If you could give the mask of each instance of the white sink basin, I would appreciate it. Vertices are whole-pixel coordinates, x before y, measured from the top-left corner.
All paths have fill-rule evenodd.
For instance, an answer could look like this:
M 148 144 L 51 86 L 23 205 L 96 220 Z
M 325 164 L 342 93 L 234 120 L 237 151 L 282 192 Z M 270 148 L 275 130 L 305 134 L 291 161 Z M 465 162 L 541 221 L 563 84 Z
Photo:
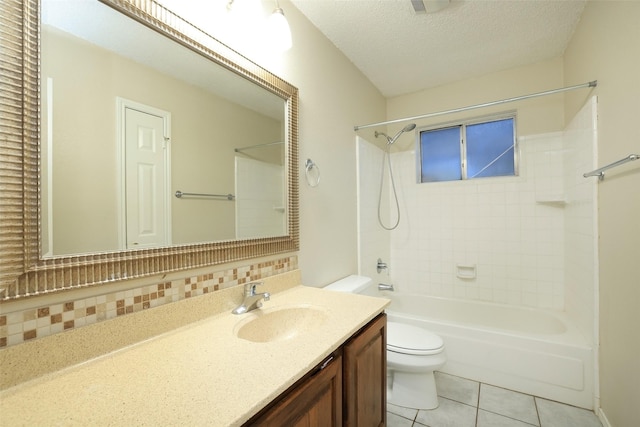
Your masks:
M 292 339 L 301 335 L 310 333 L 324 324 L 328 317 L 326 313 L 322 308 L 306 305 L 299 306 L 275 307 L 274 308 L 265 310 L 258 309 L 248 314 L 249 317 L 244 319 L 235 326 L 234 332 L 237 337 L 248 341 L 261 343 L 279 341 Z

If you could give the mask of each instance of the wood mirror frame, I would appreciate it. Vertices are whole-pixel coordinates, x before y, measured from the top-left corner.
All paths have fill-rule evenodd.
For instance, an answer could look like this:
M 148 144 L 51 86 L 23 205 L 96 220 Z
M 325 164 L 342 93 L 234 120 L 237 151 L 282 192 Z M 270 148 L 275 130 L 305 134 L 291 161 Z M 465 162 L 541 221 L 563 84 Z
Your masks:
M 287 220 L 288 234 L 284 236 L 219 242 L 149 249 L 120 251 L 42 259 L 40 246 L 40 0 L 3 0 L 0 5 L 3 29 L 0 33 L 0 59 L 2 76 L 0 83 L 0 300 L 10 300 L 64 290 L 105 284 L 116 281 L 231 262 L 299 250 L 298 191 L 298 89 L 247 59 L 152 0 L 99 0 L 154 30 L 283 98 L 287 104 Z

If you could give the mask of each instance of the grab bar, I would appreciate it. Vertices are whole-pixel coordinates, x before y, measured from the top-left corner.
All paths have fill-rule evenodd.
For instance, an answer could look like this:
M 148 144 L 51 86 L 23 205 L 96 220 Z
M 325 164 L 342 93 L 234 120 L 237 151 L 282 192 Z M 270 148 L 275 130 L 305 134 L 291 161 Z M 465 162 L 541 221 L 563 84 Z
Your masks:
M 191 193 L 183 192 L 179 190 L 178 189 L 175 193 L 175 197 L 177 198 L 181 198 L 184 196 L 209 197 L 220 198 L 224 198 L 230 201 L 234 200 L 235 196 L 232 194 L 228 194 L 224 195 L 220 194 L 215 194 L 195 193 Z
M 583 177 L 598 176 L 599 180 L 604 180 L 604 171 L 618 166 L 628 162 L 640 159 L 640 154 L 630 154 L 630 155 L 622 159 L 600 168 L 590 172 L 583 174 Z

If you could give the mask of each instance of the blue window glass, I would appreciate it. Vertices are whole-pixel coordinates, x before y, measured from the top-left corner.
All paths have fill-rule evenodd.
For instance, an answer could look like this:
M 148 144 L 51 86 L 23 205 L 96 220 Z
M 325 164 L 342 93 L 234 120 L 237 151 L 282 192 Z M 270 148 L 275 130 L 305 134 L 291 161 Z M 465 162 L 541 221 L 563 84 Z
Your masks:
M 513 175 L 515 174 L 514 153 L 514 146 L 513 119 L 507 119 L 475 124 L 466 126 L 466 134 L 467 178 Z
M 513 116 L 489 121 L 473 123 L 420 131 L 420 169 L 421 182 L 428 182 L 461 180 L 484 177 L 505 176 L 512 176 L 516 174 L 515 131 L 515 120 Z
M 431 131 L 421 132 L 420 137 L 422 163 L 421 178 L 421 182 L 428 182 L 458 180 L 462 179 L 461 167 L 460 126 L 441 129 Z

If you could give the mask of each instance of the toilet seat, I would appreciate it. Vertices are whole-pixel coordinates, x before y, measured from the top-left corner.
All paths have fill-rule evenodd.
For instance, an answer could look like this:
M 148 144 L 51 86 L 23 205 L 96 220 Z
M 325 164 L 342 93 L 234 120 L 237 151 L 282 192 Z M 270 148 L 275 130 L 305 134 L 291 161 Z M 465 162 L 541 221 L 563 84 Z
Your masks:
M 442 352 L 444 345 L 442 338 L 424 329 L 415 326 L 402 323 L 392 322 L 388 322 L 387 327 L 387 349 L 393 352 L 414 355 L 430 355 Z

